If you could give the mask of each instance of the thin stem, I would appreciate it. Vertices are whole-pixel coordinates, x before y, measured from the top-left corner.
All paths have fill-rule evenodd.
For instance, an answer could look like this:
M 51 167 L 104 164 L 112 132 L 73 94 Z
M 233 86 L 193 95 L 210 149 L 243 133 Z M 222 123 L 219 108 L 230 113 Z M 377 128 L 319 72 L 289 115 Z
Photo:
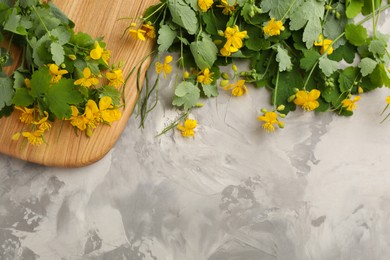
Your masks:
M 37 11 L 35 7 L 35 6 L 32 5 L 32 7 L 34 11 L 37 15 L 41 23 L 50 37 L 51 37 L 50 31 L 48 29 L 43 21 L 41 17 Z
M 276 101 L 277 103 L 277 98 L 279 83 L 279 77 L 280 73 L 278 69 L 277 74 L 275 86 L 275 88 L 273 102 L 275 109 L 277 106 Z
M 372 11 L 373 27 L 373 35 L 375 39 L 376 37 L 376 21 L 375 23 L 376 19 L 375 8 L 375 4 L 374 0 L 371 0 L 372 6 Z
M 286 17 L 296 2 L 298 0 L 294 0 L 291 5 L 290 5 L 288 9 L 281 19 L 283 21 Z

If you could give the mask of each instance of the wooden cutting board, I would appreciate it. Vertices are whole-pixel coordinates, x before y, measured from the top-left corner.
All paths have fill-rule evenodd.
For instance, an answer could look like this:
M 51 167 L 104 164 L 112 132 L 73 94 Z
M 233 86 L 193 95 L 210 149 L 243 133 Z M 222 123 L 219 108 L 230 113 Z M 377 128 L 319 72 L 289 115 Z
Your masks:
M 77 136 L 70 124 L 66 123 L 62 125 L 62 121 L 55 121 L 50 131 L 45 136 L 47 143 L 37 147 L 28 144 L 21 140 L 14 142 L 11 138 L 14 133 L 20 131 L 23 127 L 18 118 L 20 114 L 14 112 L 10 117 L 0 119 L 0 152 L 24 160 L 48 166 L 71 167 L 81 167 L 92 163 L 102 158 L 113 146 L 123 131 L 136 103 L 137 98 L 136 73 L 134 73 L 126 85 L 125 92 L 126 106 L 123 110 L 121 120 L 112 124 L 112 126 L 100 125 L 94 132 L 92 137 L 88 138 L 82 132 Z M 158 0 L 58 0 L 53 2 L 76 23 L 75 30 L 85 32 L 95 37 L 103 36 L 111 53 L 110 63 L 117 63 L 122 59 L 125 63 L 123 70 L 125 77 L 136 64 L 152 51 L 154 42 L 150 40 L 145 42 L 133 39 L 127 34 L 122 38 L 121 37 L 130 20 L 117 20 L 124 17 L 138 17 L 143 14 L 144 10 L 151 5 L 158 3 Z M 142 76 L 146 70 L 150 60 L 142 66 Z

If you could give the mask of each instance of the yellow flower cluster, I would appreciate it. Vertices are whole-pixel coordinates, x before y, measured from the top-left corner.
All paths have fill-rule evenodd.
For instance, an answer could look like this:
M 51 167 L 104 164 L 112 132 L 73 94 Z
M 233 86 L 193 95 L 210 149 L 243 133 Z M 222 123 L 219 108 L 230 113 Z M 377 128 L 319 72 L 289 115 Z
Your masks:
M 305 111 L 311 111 L 319 107 L 319 103 L 317 100 L 320 96 L 320 91 L 316 89 L 313 89 L 309 92 L 305 90 L 299 90 L 295 95 L 294 103 L 297 105 L 302 107 Z
M 151 39 L 157 38 L 156 37 L 156 35 L 155 30 L 153 25 L 149 23 L 145 23 L 140 26 L 137 25 L 137 23 L 131 23 L 129 29 L 129 33 L 132 38 L 137 39 L 143 41 L 145 41 L 147 37 Z
M 329 55 L 333 53 L 333 50 L 334 52 L 332 45 L 333 41 L 329 39 L 324 39 L 322 34 L 317 38 L 319 39 L 315 42 L 314 43 L 315 46 L 319 46 L 321 47 L 320 52 L 322 54 L 326 53 L 325 52 Z
M 263 113 L 263 115 L 258 117 L 258 120 L 264 122 L 262 126 L 265 131 L 269 133 L 274 132 L 275 130 L 275 125 L 276 125 L 280 128 L 284 128 L 284 122 L 278 120 L 278 113 L 275 111 L 266 111 L 266 109 Z
M 95 43 L 94 50 L 93 48 L 90 52 L 90 57 L 94 60 L 99 60 L 101 59 L 104 63 L 108 65 L 108 62 L 110 58 L 111 52 L 108 50 L 106 50 L 100 46 L 99 42 L 96 41 Z
M 229 84 L 225 86 L 224 85 L 224 90 L 228 90 L 231 89 L 231 94 L 234 96 L 238 97 L 243 95 L 248 92 L 248 90 L 245 84 L 247 82 L 244 80 L 239 80 L 235 83 Z
M 220 51 L 221 55 L 228 57 L 229 56 L 233 53 L 238 51 L 243 45 L 243 39 L 247 37 L 247 31 L 240 31 L 239 27 L 236 25 L 232 26 L 234 27 L 227 27 L 224 33 L 224 37 L 227 39 L 225 44 L 221 50 Z
M 207 12 L 209 8 L 210 9 L 213 4 L 213 0 L 198 0 L 198 6 L 202 12 Z
M 82 131 L 86 131 L 86 136 L 91 136 L 94 130 L 100 123 L 104 122 L 109 124 L 120 119 L 121 117 L 121 113 L 118 109 L 114 109 L 112 105 L 112 99 L 113 98 L 106 96 L 101 98 L 98 106 L 94 100 L 88 100 L 85 107 L 83 115 L 80 113 L 77 107 L 71 106 L 72 111 L 72 115 L 69 119 L 71 125 Z
M 204 84 L 204 85 L 208 85 L 212 83 L 213 79 L 212 77 L 214 73 L 212 72 L 207 68 L 198 73 L 197 80 L 198 82 Z
M 226 15 L 231 15 L 235 10 L 237 3 L 236 3 L 232 6 L 229 5 L 227 1 L 228 0 L 221 0 L 221 5 L 217 5 L 217 7 L 225 8 L 222 11 L 223 14 Z
M 264 31 L 265 36 L 270 37 L 268 36 L 273 36 L 280 35 L 280 32 L 285 30 L 285 28 L 281 20 L 275 21 L 275 18 L 271 18 L 271 20 L 267 22 L 263 28 L 263 33 Z
M 346 109 L 346 110 L 351 112 L 356 109 L 357 109 L 356 101 L 357 103 L 360 99 L 360 96 L 355 96 L 352 100 L 348 98 L 343 100 L 342 103 L 342 107 Z
M 172 66 L 168 63 L 171 63 L 173 59 L 173 57 L 169 55 L 167 55 L 164 59 L 164 63 L 158 62 L 156 62 L 155 67 L 156 71 L 158 74 L 163 73 L 164 77 L 165 78 L 166 78 L 168 73 L 169 75 L 172 71 Z
M 178 125 L 177 128 L 181 133 L 183 137 L 193 137 L 195 136 L 195 132 L 194 130 L 197 126 L 197 121 L 194 119 L 186 119 L 183 125 L 181 124 Z
M 21 135 L 27 139 L 29 143 L 35 146 L 40 145 L 44 142 L 43 136 L 45 132 L 51 128 L 51 124 L 47 121 L 49 115 L 45 110 L 42 115 L 39 114 L 39 110 L 35 108 L 31 108 L 15 106 L 15 109 L 21 111 L 21 114 L 19 118 L 20 121 L 30 127 L 33 130 L 29 131 L 17 132 L 12 137 L 13 140 L 18 140 Z

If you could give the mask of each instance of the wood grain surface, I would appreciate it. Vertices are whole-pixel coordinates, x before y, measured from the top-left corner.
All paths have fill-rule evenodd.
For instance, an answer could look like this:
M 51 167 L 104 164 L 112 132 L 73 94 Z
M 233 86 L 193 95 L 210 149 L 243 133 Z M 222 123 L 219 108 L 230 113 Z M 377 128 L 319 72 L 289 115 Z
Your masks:
M 54 122 L 52 128 L 45 136 L 47 143 L 37 147 L 21 140 L 14 142 L 11 138 L 14 133 L 20 131 L 23 127 L 18 118 L 20 113 L 14 112 L 10 117 L 0 119 L 0 152 L 20 159 L 48 166 L 69 167 L 81 167 L 95 162 L 103 157 L 113 146 L 123 131 L 132 112 L 137 99 L 136 72 L 127 83 L 125 90 L 126 107 L 122 111 L 123 115 L 120 121 L 114 122 L 112 126 L 100 125 L 94 132 L 93 136 L 89 138 L 82 133 L 77 136 L 73 128 L 67 122 L 63 124 L 59 121 Z M 76 23 L 75 31 L 85 32 L 95 37 L 104 36 L 104 40 L 107 44 L 107 48 L 111 51 L 110 64 L 123 60 L 125 64 L 123 71 L 125 75 L 153 49 L 153 41 L 142 42 L 133 39 L 127 34 L 121 39 L 123 32 L 129 24 L 129 20 L 118 20 L 118 18 L 140 16 L 148 6 L 158 3 L 158 0 L 58 0 L 53 2 Z M 146 70 L 149 61 L 143 65 L 142 72 Z

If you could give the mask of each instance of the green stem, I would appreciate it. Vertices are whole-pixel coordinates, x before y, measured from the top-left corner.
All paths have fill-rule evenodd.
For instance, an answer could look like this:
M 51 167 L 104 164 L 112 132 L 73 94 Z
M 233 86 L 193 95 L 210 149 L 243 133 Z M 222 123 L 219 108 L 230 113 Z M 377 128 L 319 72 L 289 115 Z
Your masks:
M 372 11 L 373 27 L 373 35 L 375 39 L 376 37 L 376 24 L 375 20 L 376 22 L 375 8 L 375 4 L 374 0 L 371 0 L 372 6 Z
M 39 19 L 41 23 L 50 37 L 51 37 L 50 31 L 48 29 L 43 21 L 41 17 L 37 11 L 35 7 L 36 6 L 32 6 L 32 7 L 34 11 L 37 15 L 37 16 Z
M 279 77 L 280 73 L 278 69 L 277 74 L 275 86 L 273 101 L 273 103 L 276 110 L 277 104 L 276 105 L 277 100 L 278 89 L 279 83 Z
M 163 3 L 162 3 L 160 7 L 155 10 L 155 11 L 145 18 L 142 19 L 145 21 L 147 20 L 159 11 L 164 7 L 165 7 L 166 4 L 167 6 L 167 2 Z
M 283 21 L 286 17 L 296 2 L 298 0 L 294 0 L 291 5 L 290 5 L 288 9 L 281 19 L 279 19 Z

